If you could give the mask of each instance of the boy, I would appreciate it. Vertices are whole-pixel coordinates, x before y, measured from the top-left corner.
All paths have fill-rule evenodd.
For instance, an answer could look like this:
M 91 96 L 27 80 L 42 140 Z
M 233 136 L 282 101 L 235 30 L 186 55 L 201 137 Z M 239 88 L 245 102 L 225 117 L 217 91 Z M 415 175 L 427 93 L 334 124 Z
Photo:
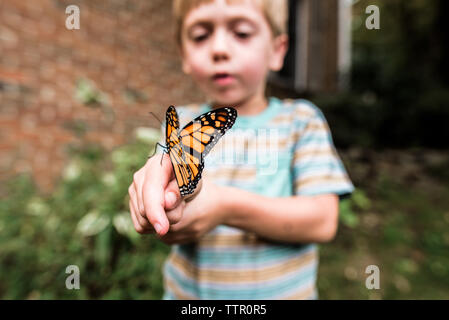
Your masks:
M 129 189 L 131 214 L 135 228 L 140 233 L 156 232 L 163 242 L 174 245 L 164 268 L 165 299 L 317 299 L 315 283 L 318 260 L 316 243 L 330 241 L 335 235 L 338 223 L 338 197 L 351 193 L 354 188 L 335 150 L 326 120 L 319 109 L 306 100 L 286 101 L 265 97 L 264 93 L 268 71 L 280 71 L 287 48 L 286 24 L 287 10 L 286 0 L 207 0 L 199 1 L 175 0 L 174 7 L 183 71 L 191 76 L 208 97 L 209 103 L 179 108 L 181 127 L 200 114 L 218 107 L 231 106 L 237 109 L 238 117 L 233 128 L 226 133 L 206 158 L 202 182 L 190 199 L 181 199 L 169 158 L 165 153 L 161 165 L 159 157 L 152 157 L 134 176 L 134 180 Z M 237 148 L 234 143 L 243 141 Z

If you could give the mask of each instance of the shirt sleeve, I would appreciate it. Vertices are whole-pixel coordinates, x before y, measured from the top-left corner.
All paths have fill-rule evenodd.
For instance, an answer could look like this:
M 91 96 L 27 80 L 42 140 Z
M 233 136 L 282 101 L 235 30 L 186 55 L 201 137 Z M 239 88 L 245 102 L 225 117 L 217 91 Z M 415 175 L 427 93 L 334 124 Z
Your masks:
M 333 143 L 332 136 L 326 120 L 322 112 L 316 106 L 309 102 L 298 101 L 297 117 L 295 115 L 295 121 L 294 132 L 296 139 L 294 146 L 293 167 L 293 186 L 294 194 L 299 195 L 313 195 L 333 193 L 339 195 L 340 199 L 349 195 L 353 192 L 354 187 L 337 152 Z

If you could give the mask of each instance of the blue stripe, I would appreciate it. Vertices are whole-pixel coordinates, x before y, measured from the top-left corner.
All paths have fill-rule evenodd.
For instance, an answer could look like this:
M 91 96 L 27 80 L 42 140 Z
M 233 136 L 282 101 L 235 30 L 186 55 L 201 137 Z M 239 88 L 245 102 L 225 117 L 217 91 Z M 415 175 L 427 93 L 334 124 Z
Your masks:
M 330 136 L 329 132 L 325 131 L 321 131 L 319 132 L 314 132 L 314 134 L 310 134 L 302 137 L 298 142 L 298 149 L 306 144 L 310 143 L 323 144 L 330 144 L 331 142 Z
M 326 161 L 323 160 L 322 162 L 317 161 L 313 159 L 307 160 L 303 162 L 299 161 L 295 163 L 294 168 L 294 170 L 301 171 L 309 170 L 313 169 L 315 170 L 319 170 L 321 169 L 326 174 L 329 170 L 333 171 L 333 175 L 335 173 L 341 172 L 342 173 L 346 173 L 346 171 L 343 164 L 339 161 L 330 158 Z
M 199 252 L 193 252 L 190 250 L 184 250 L 178 247 L 174 252 L 187 260 L 202 267 L 232 267 L 232 269 L 244 269 L 255 268 L 258 266 L 268 263 L 270 264 L 296 258 L 316 250 L 315 245 L 310 245 L 299 250 L 282 247 L 281 246 L 277 247 L 256 248 L 252 247 L 245 248 L 241 246 L 230 248 L 225 248 L 221 247 L 217 248 L 203 248 L 203 246 Z
M 163 295 L 162 300 L 175 300 L 176 298 L 167 287 L 166 289 L 165 287 L 165 291 Z
M 351 184 L 346 183 L 332 184 L 326 183 L 325 185 L 321 184 L 316 186 L 317 187 L 303 188 L 297 190 L 296 194 L 299 195 L 310 195 L 310 196 L 314 195 L 331 193 L 335 194 L 340 195 L 351 193 L 354 191 L 354 186 Z

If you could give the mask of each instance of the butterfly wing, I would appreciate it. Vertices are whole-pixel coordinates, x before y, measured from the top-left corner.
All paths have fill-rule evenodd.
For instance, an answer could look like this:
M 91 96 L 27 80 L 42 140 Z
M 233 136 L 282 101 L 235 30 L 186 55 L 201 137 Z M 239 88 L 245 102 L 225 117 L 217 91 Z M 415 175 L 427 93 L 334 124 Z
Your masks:
M 191 179 L 192 193 L 201 178 L 202 171 L 204 167 L 204 158 L 218 141 L 233 125 L 237 116 L 237 111 L 233 108 L 225 107 L 202 114 L 189 123 L 180 131 L 179 136 L 180 143 L 188 169 L 192 174 Z
M 179 118 L 175 108 L 173 106 L 169 106 L 169 107 L 166 112 L 166 145 L 167 147 L 171 147 L 178 142 Z
M 234 108 L 226 107 L 214 110 L 203 114 L 196 118 L 185 126 L 176 137 L 174 135 L 179 127 L 179 122 L 177 122 L 177 114 L 175 108 L 171 106 L 167 111 L 167 124 L 172 123 L 176 129 L 167 127 L 167 144 L 170 156 L 174 169 L 179 188 L 182 196 L 193 193 L 201 177 L 202 171 L 204 167 L 204 158 L 218 141 L 233 125 L 237 116 L 237 112 Z M 172 118 L 170 123 L 168 117 Z
M 178 115 L 175 108 L 171 106 L 167 109 L 166 116 L 166 145 L 168 149 L 168 153 L 172 164 L 176 180 L 182 196 L 192 193 L 194 189 L 191 190 L 192 186 L 191 182 L 192 176 L 190 169 L 186 164 L 183 151 L 178 137 L 179 121 Z
M 204 158 L 218 141 L 233 125 L 237 116 L 237 112 L 234 108 L 228 107 L 222 108 L 210 111 L 199 116 L 185 126 L 179 134 L 179 138 L 185 153 L 191 155 L 190 158 L 199 163 L 202 163 Z

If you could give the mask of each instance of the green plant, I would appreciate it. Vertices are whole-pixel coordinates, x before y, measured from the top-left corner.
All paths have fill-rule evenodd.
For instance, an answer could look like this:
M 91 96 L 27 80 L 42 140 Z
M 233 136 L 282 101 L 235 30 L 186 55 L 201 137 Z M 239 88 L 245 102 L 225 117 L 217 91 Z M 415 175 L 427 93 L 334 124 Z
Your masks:
M 350 228 L 355 228 L 359 223 L 359 216 L 355 210 L 366 210 L 370 208 L 371 202 L 367 196 L 366 196 L 365 192 L 360 189 L 355 189 L 351 197 L 344 199 L 340 202 L 340 213 L 339 218 L 342 223 L 346 226 Z
M 132 181 L 132 174 L 143 165 L 159 136 L 156 130 L 140 129 L 139 139 L 109 153 L 95 145 L 86 145 L 70 148 L 71 159 L 53 193 L 46 195 L 40 194 L 29 177 L 19 176 L 9 182 L 5 189 L 7 193 L 0 201 L 0 299 L 87 299 L 91 298 L 110 299 L 151 299 L 160 298 L 162 294 L 161 267 L 170 248 L 151 236 L 141 236 L 134 230 L 128 210 L 127 189 Z M 80 290 L 68 290 L 65 285 L 65 281 L 68 276 L 65 272 L 67 265 L 78 265 L 80 272 Z

